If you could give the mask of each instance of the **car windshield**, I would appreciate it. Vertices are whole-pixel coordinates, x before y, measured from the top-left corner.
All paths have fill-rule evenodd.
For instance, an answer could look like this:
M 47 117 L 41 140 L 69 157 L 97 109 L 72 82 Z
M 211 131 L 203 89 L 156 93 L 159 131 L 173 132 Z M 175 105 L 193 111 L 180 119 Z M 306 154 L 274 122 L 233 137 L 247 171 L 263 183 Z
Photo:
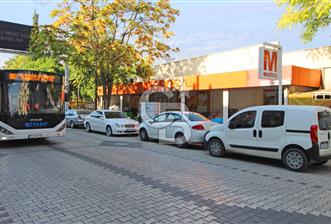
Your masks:
M 127 118 L 125 114 L 121 112 L 105 112 L 105 118 L 109 119 L 116 118 Z
M 331 130 L 331 113 L 327 111 L 322 111 L 324 112 L 318 112 L 318 116 L 319 126 L 320 130 Z
M 185 113 L 184 115 L 191 121 L 206 121 L 209 119 L 200 114 L 194 113 Z
M 91 113 L 91 111 L 85 110 L 78 110 L 77 113 L 79 114 L 86 115 Z

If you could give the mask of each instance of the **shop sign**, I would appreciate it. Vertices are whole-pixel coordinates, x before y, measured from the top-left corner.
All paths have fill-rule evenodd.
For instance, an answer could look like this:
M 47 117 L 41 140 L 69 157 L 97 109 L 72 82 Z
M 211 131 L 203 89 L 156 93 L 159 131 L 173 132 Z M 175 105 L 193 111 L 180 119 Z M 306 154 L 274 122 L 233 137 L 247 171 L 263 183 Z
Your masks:
M 278 74 L 279 70 L 278 67 L 279 63 L 280 53 L 278 49 L 273 49 L 264 47 L 260 47 L 259 50 L 259 66 L 258 71 L 260 80 L 261 79 L 266 79 L 277 80 L 278 78 Z

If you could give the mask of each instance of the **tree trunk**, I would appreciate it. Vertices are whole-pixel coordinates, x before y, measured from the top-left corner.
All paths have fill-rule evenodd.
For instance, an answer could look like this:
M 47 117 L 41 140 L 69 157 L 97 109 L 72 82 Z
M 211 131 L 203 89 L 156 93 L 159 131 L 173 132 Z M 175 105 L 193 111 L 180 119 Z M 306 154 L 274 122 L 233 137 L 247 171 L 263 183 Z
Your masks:
M 107 96 L 107 101 L 108 109 L 111 104 L 111 100 L 112 92 L 113 82 L 112 78 L 109 78 L 107 84 L 108 93 Z
M 102 84 L 103 92 L 103 109 L 109 109 L 109 105 L 108 107 L 106 100 L 107 96 L 107 83 L 104 72 L 102 70 L 101 72 L 102 74 L 100 75 Z
M 94 71 L 95 85 L 95 94 L 94 105 L 94 109 L 97 110 L 98 100 L 98 79 L 97 70 Z

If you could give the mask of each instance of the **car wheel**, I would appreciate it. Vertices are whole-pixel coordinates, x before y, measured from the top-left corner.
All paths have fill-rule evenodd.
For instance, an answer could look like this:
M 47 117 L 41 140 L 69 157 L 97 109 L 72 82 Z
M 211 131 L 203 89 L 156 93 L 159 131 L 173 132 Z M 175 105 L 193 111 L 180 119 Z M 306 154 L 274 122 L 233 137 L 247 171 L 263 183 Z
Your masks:
M 149 137 L 147 131 L 145 129 L 141 129 L 139 133 L 140 140 L 143 141 L 148 141 L 149 139 Z
M 112 128 L 109 126 L 107 126 L 106 129 L 106 134 L 108 137 L 112 136 Z
M 304 151 L 301 150 L 297 148 L 290 148 L 283 154 L 283 158 L 282 159 L 285 166 L 287 168 L 290 170 L 299 172 L 302 171 L 303 171 L 308 168 L 309 163 L 308 158 Z
M 70 123 L 70 128 L 74 128 L 75 126 L 74 122 L 72 120 Z
M 175 136 L 175 143 L 177 147 L 182 148 L 187 146 L 188 144 L 186 139 L 183 133 L 177 133 Z
M 215 157 L 222 157 L 224 156 L 226 151 L 223 143 L 220 139 L 216 138 L 213 138 L 208 141 L 207 147 L 210 154 Z
M 87 132 L 91 132 L 92 131 L 89 123 L 86 123 L 85 127 L 86 125 L 86 130 Z

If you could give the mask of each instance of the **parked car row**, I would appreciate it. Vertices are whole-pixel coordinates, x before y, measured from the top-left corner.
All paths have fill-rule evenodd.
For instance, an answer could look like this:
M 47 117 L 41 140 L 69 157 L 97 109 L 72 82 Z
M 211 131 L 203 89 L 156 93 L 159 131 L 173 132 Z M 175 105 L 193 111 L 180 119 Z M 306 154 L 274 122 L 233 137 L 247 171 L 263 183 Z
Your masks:
M 172 111 L 167 111 L 169 112 L 164 112 L 157 115 L 153 118 L 147 121 L 142 122 L 140 126 L 139 134 L 142 141 L 146 141 L 150 139 L 156 139 L 175 143 L 179 147 L 184 147 L 190 144 L 196 144 L 203 143 L 205 134 L 209 129 L 218 124 L 211 121 L 202 115 L 197 113 L 190 112 Z
M 80 127 L 84 127 L 84 121 L 85 117 L 89 115 L 92 112 L 88 110 L 77 110 L 71 109 L 67 111 L 66 111 L 65 115 L 66 119 L 66 125 L 72 127 L 70 128 Z
M 169 111 L 161 113 L 149 120 L 142 122 L 139 126 L 138 122 L 126 117 L 122 112 L 106 110 L 97 110 L 86 116 L 83 123 L 88 132 L 93 131 L 105 132 L 107 136 L 119 134 L 139 134 L 141 141 L 147 141 L 151 139 L 156 139 L 173 143 L 179 147 L 184 147 L 190 144 L 203 144 L 212 156 L 218 157 L 222 157 L 229 153 L 237 153 L 261 157 L 281 160 L 288 169 L 295 171 L 303 171 L 311 164 L 325 164 L 331 157 L 331 111 L 328 107 L 312 106 L 258 106 L 244 109 L 234 114 L 222 124 L 218 124 L 197 113 L 191 112 Z M 70 119 L 69 124 L 72 124 Z

